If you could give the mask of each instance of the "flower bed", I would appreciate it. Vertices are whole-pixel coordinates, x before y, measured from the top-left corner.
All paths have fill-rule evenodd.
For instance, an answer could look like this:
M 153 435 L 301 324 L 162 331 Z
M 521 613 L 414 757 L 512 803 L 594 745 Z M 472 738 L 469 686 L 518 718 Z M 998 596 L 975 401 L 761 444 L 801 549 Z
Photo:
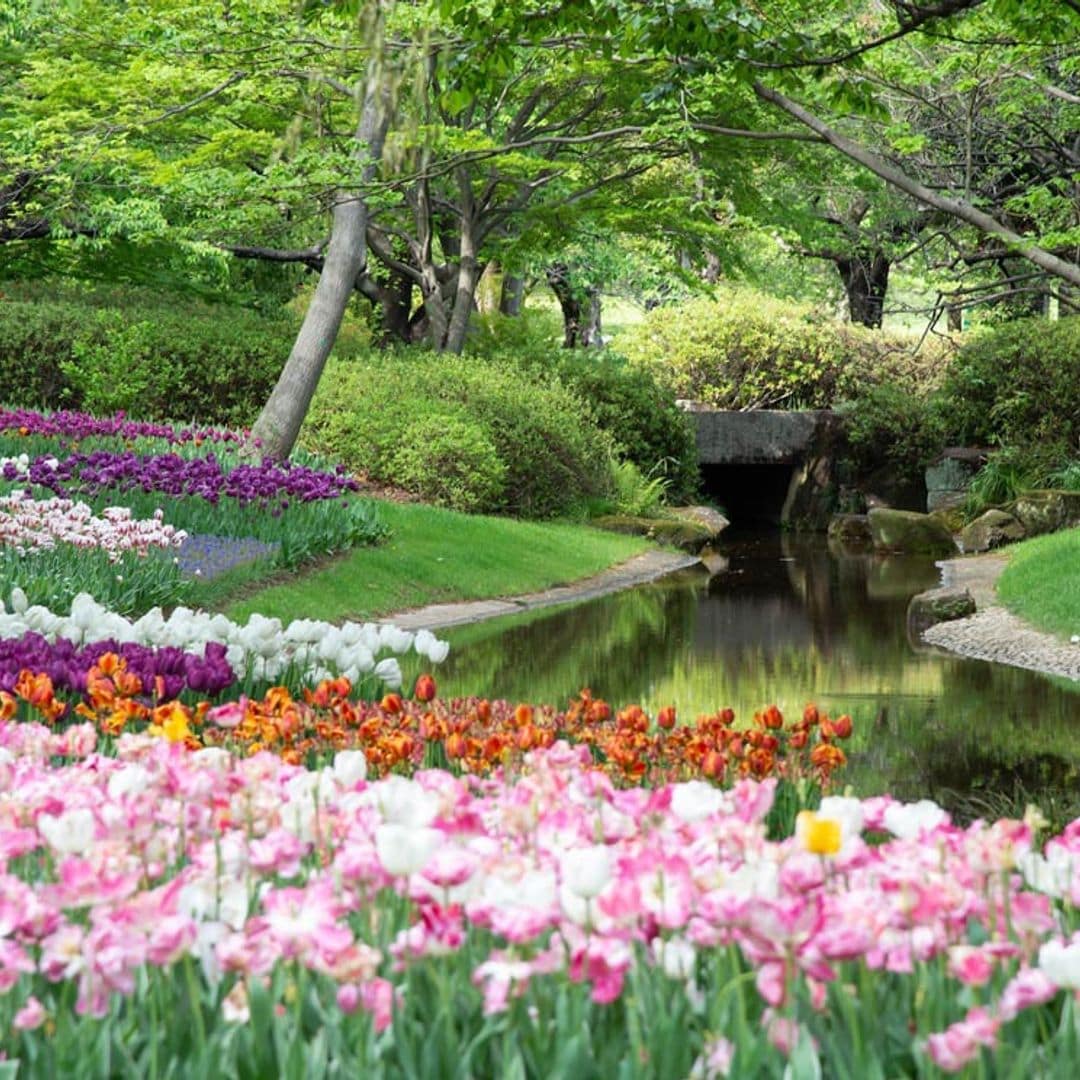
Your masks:
M 241 566 L 257 563 L 292 568 L 310 559 L 380 539 L 386 532 L 371 504 L 355 497 L 358 485 L 341 466 L 328 470 L 315 463 L 252 463 L 239 457 L 239 435 L 218 431 L 131 422 L 120 416 L 105 420 L 73 413 L 42 414 L 23 410 L 0 410 L 0 488 L 11 492 L 0 500 L 0 595 L 19 585 L 36 602 L 52 606 L 70 602 L 77 592 L 88 591 L 128 614 L 197 594 L 197 586 Z M 144 557 L 154 546 L 169 546 L 185 532 L 193 540 L 177 554 L 176 568 L 160 559 L 130 558 L 111 573 L 106 563 L 123 549 Z M 92 548 L 108 551 L 109 559 L 93 558 Z M 73 557 L 69 544 L 91 557 Z M 63 548 L 58 558 L 41 549 Z
M 1072 905 L 1080 896 L 1080 822 L 1039 852 L 1030 824 L 1013 820 L 958 829 L 932 804 L 901 805 L 885 798 L 827 800 L 788 838 L 772 842 L 765 831 L 776 781 L 739 780 L 729 792 L 700 781 L 618 789 L 584 746 L 530 750 L 514 773 L 484 779 L 434 770 L 370 780 L 363 753 L 345 751 L 312 771 L 263 753 L 241 760 L 218 748 L 190 751 L 151 736 L 121 736 L 114 757 L 100 756 L 90 724 L 57 733 L 36 724 L 0 724 L 0 776 L 5 802 L 0 1017 L 10 1055 L 31 1063 L 32 1075 L 107 1074 L 85 1046 L 143 1076 L 174 1071 L 276 1075 L 334 1067 L 371 1075 L 456 1075 L 464 1056 L 469 1075 L 706 1076 L 808 1075 L 843 1062 L 850 1076 L 911 1075 L 957 1070 L 991 1053 L 1003 1075 L 1038 1061 L 1038 1075 L 1065 1075 L 1077 1052 L 1072 992 L 1080 982 L 1080 944 L 1072 944 Z
M 62 498 L 35 500 L 16 492 L 0 499 L 0 547 L 11 547 L 19 556 L 38 549 L 54 549 L 59 544 L 68 544 L 77 549 L 103 549 L 111 562 L 118 562 L 124 552 L 133 551 L 145 555 L 150 548 L 168 549 L 181 547 L 188 534 L 162 522 L 163 514 L 159 509 L 150 519 L 135 519 L 129 508 L 116 506 L 106 508 L 98 518 L 87 504 Z
M 429 632 L 409 633 L 389 624 L 347 622 L 340 627 L 317 620 L 296 620 L 288 625 L 256 615 L 240 626 L 223 615 L 177 607 L 167 617 L 156 607 L 133 621 L 101 605 L 87 594 L 78 594 L 66 616 L 39 605 L 30 605 L 25 594 L 17 588 L 11 598 L 11 612 L 0 602 L 0 686 L 23 669 L 45 673 L 57 680 L 57 690 L 85 691 L 87 669 L 106 652 L 117 652 L 140 673 L 149 694 L 152 677 L 145 672 L 160 673 L 160 665 L 173 666 L 171 649 L 226 664 L 237 679 L 236 690 L 251 693 L 278 681 L 298 690 L 306 685 L 343 674 L 355 684 L 368 679 L 367 690 L 381 694 L 384 688 L 398 689 L 402 678 L 397 656 L 411 651 L 435 664 L 446 657 L 448 646 Z
M 1080 1054 L 1075 997 L 1080 988 L 1080 820 L 1040 847 L 1038 815 L 959 828 L 935 804 L 830 795 L 852 721 L 807 708 L 793 719 L 767 707 L 742 724 L 726 709 L 685 722 L 669 707 L 650 717 L 637 706 L 613 707 L 585 691 L 565 709 L 471 698 L 441 701 L 429 675 L 403 697 L 400 659 L 407 651 L 438 663 L 446 643 L 384 625 L 251 619 L 244 625 L 175 604 L 184 592 L 178 530 L 197 534 L 206 568 L 237 553 L 291 561 L 359 536 L 345 476 L 312 467 L 244 466 L 210 433 L 0 411 L 0 429 L 26 440 L 25 458 L 0 441 L 8 485 L 86 486 L 86 506 L 14 495 L 0 503 L 0 522 L 16 542 L 0 550 L 0 812 L 0 1075 L 552 1077 L 932 1076 L 966 1070 L 972 1075 L 1072 1077 Z M 45 439 L 167 441 L 189 456 L 84 448 L 53 456 Z M 222 456 L 201 456 L 201 442 L 214 441 Z M 100 581 L 99 604 L 79 586 Z
M 0 432 L 26 439 L 41 436 L 78 442 L 89 438 L 110 437 L 125 441 L 140 439 L 162 440 L 169 444 L 178 444 L 211 442 L 224 443 L 242 443 L 247 437 L 246 433 L 213 428 L 179 427 L 169 424 L 130 420 L 122 411 L 111 417 L 97 417 L 82 413 L 67 411 L 44 413 L 30 409 L 0 409 Z

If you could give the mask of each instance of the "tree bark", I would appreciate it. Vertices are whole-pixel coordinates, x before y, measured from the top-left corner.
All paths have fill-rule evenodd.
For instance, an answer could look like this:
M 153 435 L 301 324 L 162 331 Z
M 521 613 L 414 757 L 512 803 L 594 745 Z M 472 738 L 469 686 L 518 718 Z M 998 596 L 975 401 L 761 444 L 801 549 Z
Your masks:
M 820 135 L 835 149 L 925 205 L 946 213 L 1004 241 L 1013 252 L 1026 258 L 1051 274 L 1080 286 L 1080 265 L 1069 262 L 1030 242 L 989 215 L 965 202 L 942 195 L 926 187 L 863 146 L 836 132 L 807 110 L 781 93 L 757 81 L 752 86 L 758 97 L 779 107 Z
M 379 343 L 383 348 L 395 342 L 407 343 L 411 341 L 410 319 L 412 314 L 413 281 L 405 275 L 391 272 L 389 282 L 385 285 L 378 285 L 378 302 L 381 327 Z
M 547 280 L 560 305 L 564 323 L 564 348 L 575 348 L 582 331 L 582 306 L 580 300 L 571 286 L 569 278 L 569 269 L 565 264 L 557 263 L 548 267 L 546 273 Z
M 879 250 L 859 249 L 850 255 L 837 257 L 834 261 L 843 282 L 847 297 L 850 321 L 874 329 L 881 329 L 884 303 L 887 290 L 890 267 L 889 259 Z
M 461 215 L 458 256 L 458 268 L 454 302 L 443 346 L 444 351 L 461 354 L 473 308 L 476 289 L 483 268 L 478 263 L 474 229 L 475 225 L 475 204 L 472 196 L 471 183 L 467 170 L 463 168 L 458 170 Z
M 504 274 L 502 282 L 499 307 L 500 313 L 506 316 L 520 316 L 523 304 L 525 287 L 525 282 L 522 276 L 511 274 Z
M 366 262 L 366 236 L 368 209 L 362 187 L 375 179 L 389 120 L 389 106 L 383 85 L 381 59 L 377 54 L 369 61 L 360 120 L 355 134 L 357 159 L 364 159 L 359 190 L 338 192 L 334 198 L 330 239 L 317 286 L 284 369 L 252 429 L 251 451 L 278 460 L 286 459 L 292 451 L 340 327 L 341 322 L 358 277 Z M 381 47 L 381 33 L 374 35 L 376 54 Z M 381 4 L 376 4 L 376 18 L 381 21 Z
M 586 348 L 601 348 L 603 344 L 601 321 L 602 305 L 600 290 L 596 288 L 589 288 L 587 292 L 589 307 L 588 317 L 581 333 L 581 345 Z

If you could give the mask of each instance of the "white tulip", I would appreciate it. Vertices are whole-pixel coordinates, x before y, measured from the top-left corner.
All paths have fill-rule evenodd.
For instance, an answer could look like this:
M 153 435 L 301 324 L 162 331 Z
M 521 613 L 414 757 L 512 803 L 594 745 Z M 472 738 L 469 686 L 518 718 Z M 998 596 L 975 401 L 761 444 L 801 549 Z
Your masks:
M 696 822 L 712 815 L 724 807 L 725 798 L 722 792 L 712 785 L 703 781 L 694 780 L 672 785 L 671 811 L 677 817 L 686 822 Z
M 65 811 L 58 815 L 40 814 L 37 819 L 38 830 L 52 849 L 61 854 L 84 854 L 92 847 L 95 839 L 96 823 L 93 813 L 88 808 L 76 808 Z
M 394 876 L 406 876 L 422 870 L 436 849 L 443 841 L 443 835 L 439 830 L 431 828 L 417 828 L 406 825 L 390 823 L 379 826 L 375 835 L 377 856 L 386 872 Z
M 899 838 L 909 840 L 918 838 L 922 833 L 931 831 L 948 822 L 948 814 L 932 800 L 923 799 L 915 803 L 890 805 L 886 810 L 883 819 L 886 828 Z
M 396 658 L 388 658 L 377 663 L 374 668 L 374 674 L 378 677 L 392 690 L 399 690 L 402 685 L 403 679 L 400 667 Z
M 591 899 L 600 893 L 612 877 L 612 857 L 609 848 L 603 845 L 593 845 L 585 848 L 573 849 L 563 854 L 560 865 L 564 885 L 574 894 L 585 899 Z
M 338 782 L 344 787 L 351 789 L 359 782 L 367 778 L 367 758 L 361 750 L 344 750 L 336 753 L 333 762 L 333 773 Z
M 398 824 L 412 828 L 420 828 L 431 824 L 439 812 L 439 800 L 437 796 L 420 785 L 417 781 L 396 775 L 391 775 L 378 784 L 374 795 L 376 803 L 386 823 Z
M 1039 966 L 1052 981 L 1063 989 L 1080 990 L 1080 944 L 1065 945 L 1059 941 L 1048 941 L 1040 947 L 1038 956 Z

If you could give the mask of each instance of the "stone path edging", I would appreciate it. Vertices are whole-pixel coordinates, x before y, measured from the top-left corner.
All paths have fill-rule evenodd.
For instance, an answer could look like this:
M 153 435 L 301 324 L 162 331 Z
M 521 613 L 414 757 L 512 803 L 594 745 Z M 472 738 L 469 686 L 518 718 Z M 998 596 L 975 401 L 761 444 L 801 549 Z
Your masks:
M 997 603 L 994 585 L 1008 561 L 1004 556 L 993 554 L 945 560 L 936 564 L 942 570 L 942 585 L 969 588 L 976 602 L 977 610 L 974 615 L 932 626 L 922 634 L 926 642 L 963 656 L 999 663 L 1080 681 L 1080 646 L 1035 628 Z
M 385 617 L 378 622 L 393 624 L 407 630 L 427 629 L 432 630 L 467 624 L 553 605 L 590 599 L 655 580 L 681 570 L 703 565 L 698 557 L 685 554 L 657 550 L 645 552 L 625 562 L 586 579 L 534 593 L 508 598 L 431 605 Z

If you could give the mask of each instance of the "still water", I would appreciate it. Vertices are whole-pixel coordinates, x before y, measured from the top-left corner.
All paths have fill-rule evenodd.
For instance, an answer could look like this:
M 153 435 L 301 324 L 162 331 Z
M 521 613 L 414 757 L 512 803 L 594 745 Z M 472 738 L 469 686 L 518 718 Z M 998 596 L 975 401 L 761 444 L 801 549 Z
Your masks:
M 773 702 L 793 718 L 810 701 L 833 716 L 848 712 L 856 722 L 845 779 L 862 795 L 888 791 L 902 798 L 932 797 L 967 816 L 1006 809 L 1003 799 L 1040 801 L 1050 812 L 1080 799 L 1080 684 L 977 661 L 962 660 L 908 640 L 905 616 L 909 597 L 939 583 L 934 561 L 917 556 L 831 555 L 823 539 L 773 534 L 732 539 L 722 549 L 727 566 L 714 575 L 690 573 L 601 599 L 445 632 L 452 650 L 439 675 L 442 695 L 470 694 L 563 704 L 584 686 L 618 706 L 638 702 L 650 712 L 673 703 L 684 721 L 728 705 L 746 722 L 754 711 Z

